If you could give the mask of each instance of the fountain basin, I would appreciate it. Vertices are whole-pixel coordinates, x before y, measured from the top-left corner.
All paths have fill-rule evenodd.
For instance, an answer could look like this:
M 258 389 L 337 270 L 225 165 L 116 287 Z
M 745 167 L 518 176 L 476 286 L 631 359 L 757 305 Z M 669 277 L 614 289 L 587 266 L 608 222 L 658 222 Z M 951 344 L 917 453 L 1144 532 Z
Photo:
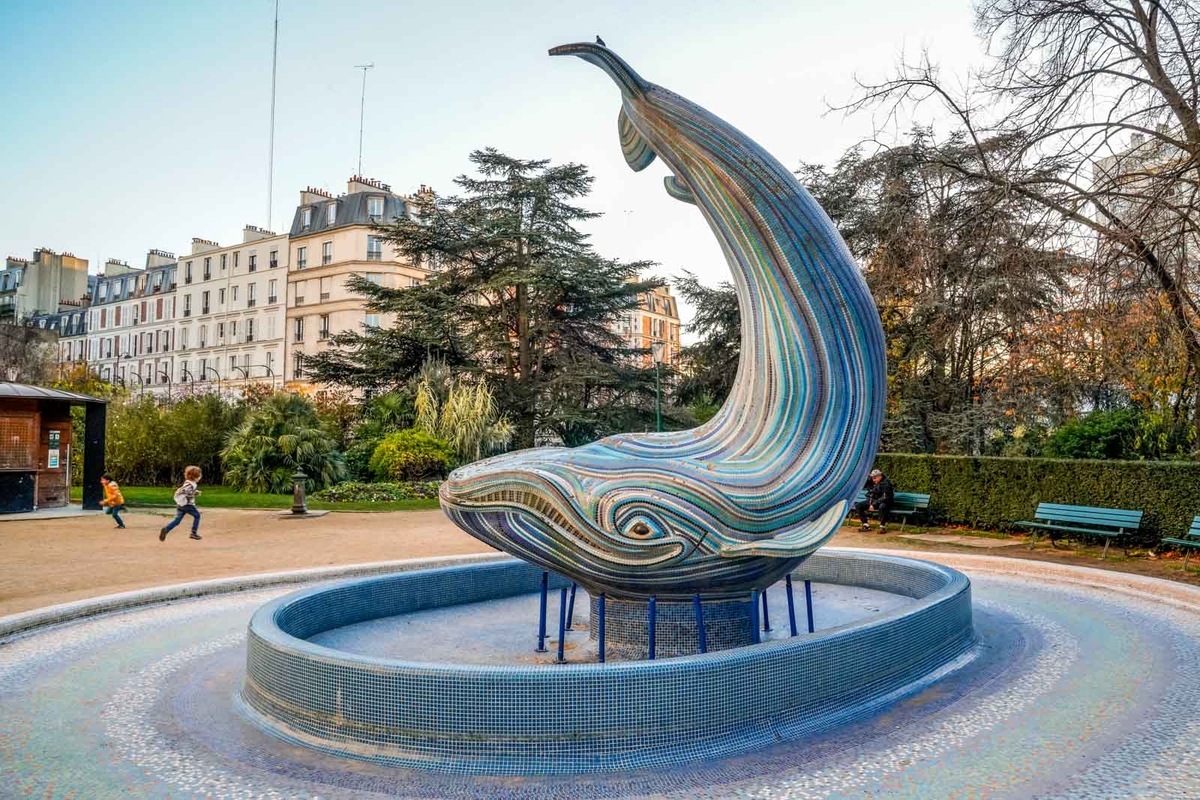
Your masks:
M 336 755 L 423 770 L 490 775 L 567 774 L 666 766 L 745 753 L 851 721 L 928 684 L 973 646 L 970 581 L 952 568 L 903 558 L 822 549 L 793 572 L 794 579 L 874 589 L 914 598 L 904 607 L 815 633 L 720 652 L 651 661 L 535 666 L 504 666 L 407 662 L 344 652 L 305 641 L 324 631 L 369 620 L 457 604 L 481 602 L 537 591 L 542 571 L 519 560 L 453 567 L 346 581 L 289 594 L 258 609 L 249 626 L 246 676 L 239 706 L 258 726 L 287 741 Z M 565 579 L 552 575 L 551 587 L 567 585 Z

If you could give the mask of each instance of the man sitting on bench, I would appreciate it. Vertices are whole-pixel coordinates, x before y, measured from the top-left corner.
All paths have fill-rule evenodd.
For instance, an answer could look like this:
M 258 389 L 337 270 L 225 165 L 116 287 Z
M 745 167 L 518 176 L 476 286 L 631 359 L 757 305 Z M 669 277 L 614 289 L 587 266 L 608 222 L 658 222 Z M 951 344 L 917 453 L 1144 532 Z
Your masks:
M 858 502 L 855 507 L 861 520 L 861 530 L 869 530 L 868 511 L 876 512 L 880 518 L 879 533 L 885 533 L 894 501 L 894 493 L 893 486 L 880 470 L 876 469 L 871 472 L 865 488 L 866 498 Z

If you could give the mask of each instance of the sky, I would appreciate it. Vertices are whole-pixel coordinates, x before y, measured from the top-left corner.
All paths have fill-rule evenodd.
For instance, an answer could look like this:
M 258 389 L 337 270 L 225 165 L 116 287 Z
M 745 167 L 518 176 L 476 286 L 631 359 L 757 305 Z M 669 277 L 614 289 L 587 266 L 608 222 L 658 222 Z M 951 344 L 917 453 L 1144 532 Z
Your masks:
M 550 46 L 601 37 L 645 78 L 681 94 L 743 130 L 790 168 L 806 162 L 830 163 L 874 130 L 870 114 L 847 117 L 828 108 L 852 97 L 855 76 L 875 80 L 926 47 L 947 74 L 962 74 L 981 57 L 968 0 L 802 2 L 683 0 L 624 2 L 339 2 L 280 0 L 272 230 L 286 230 L 305 185 L 341 192 L 357 167 L 362 73 L 354 65 L 373 61 L 366 87 L 363 173 L 408 194 L 423 184 L 449 194 L 472 149 L 493 146 L 513 156 L 585 163 L 595 176 L 594 191 L 583 204 L 604 216 L 585 225 L 598 251 L 607 257 L 654 260 L 656 275 L 669 279 L 688 269 L 710 285 L 729 278 L 724 257 L 696 208 L 666 196 L 661 161 L 635 174 L 622 158 L 616 130 L 620 94 L 605 74 L 580 60 L 547 57 Z M 244 224 L 267 226 L 267 177 L 274 0 L 183 2 L 0 0 L 0 27 L 10 44 L 0 91 L 6 119 L 0 126 L 0 249 L 26 258 L 39 246 L 88 258 L 94 268 L 111 256 L 140 267 L 150 247 L 185 254 L 193 236 L 228 243 L 239 241 Z

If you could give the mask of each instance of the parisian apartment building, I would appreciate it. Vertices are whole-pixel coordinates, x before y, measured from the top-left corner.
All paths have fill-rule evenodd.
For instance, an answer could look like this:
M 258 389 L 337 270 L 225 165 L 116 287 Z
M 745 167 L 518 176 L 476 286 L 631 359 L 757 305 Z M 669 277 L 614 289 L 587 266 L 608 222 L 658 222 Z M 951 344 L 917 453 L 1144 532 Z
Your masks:
M 387 316 L 368 312 L 361 297 L 349 288 L 349 278 L 356 274 L 385 288 L 417 287 L 429 278 L 429 270 L 404 258 L 375 232 L 374 224 L 409 215 L 411 198 L 395 193 L 387 183 L 354 175 L 340 196 L 310 186 L 301 191 L 289 231 L 281 234 L 246 224 L 234 245 L 196 236 L 182 255 L 159 249 L 149 250 L 141 267 L 110 258 L 95 275 L 87 275 L 87 261 L 39 249 L 30 262 L 11 257 L 0 278 L 0 302 L 5 298 L 3 276 L 20 274 L 20 285 L 29 288 L 32 274 L 48 286 L 54 280 L 58 299 L 24 303 L 11 317 L 57 333 L 59 365 L 85 364 L 105 380 L 158 394 L 240 390 L 250 383 L 306 391 L 305 360 L 329 347 L 337 334 L 391 324 Z M 643 295 L 641 306 L 612 326 L 631 347 L 647 349 L 646 362 L 678 363 L 680 323 L 675 299 L 665 286 Z M 73 269 L 68 279 L 50 277 L 53 269 Z

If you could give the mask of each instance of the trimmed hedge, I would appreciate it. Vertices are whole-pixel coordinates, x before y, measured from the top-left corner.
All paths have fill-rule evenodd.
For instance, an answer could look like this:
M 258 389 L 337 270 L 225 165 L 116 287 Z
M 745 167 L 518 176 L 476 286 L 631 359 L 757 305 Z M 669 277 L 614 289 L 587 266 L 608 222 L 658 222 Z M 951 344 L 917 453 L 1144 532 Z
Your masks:
M 1162 536 L 1177 536 L 1187 530 L 1193 517 L 1200 512 L 1200 463 L 1167 461 L 1122 461 L 946 456 L 911 454 L 879 454 L 876 465 L 888 476 L 897 491 L 931 494 L 930 515 L 933 521 L 967 525 L 980 529 L 1015 530 L 1014 522 L 1031 519 L 1038 502 L 1144 510 L 1141 532 L 1130 540 L 1145 546 L 1156 545 Z

